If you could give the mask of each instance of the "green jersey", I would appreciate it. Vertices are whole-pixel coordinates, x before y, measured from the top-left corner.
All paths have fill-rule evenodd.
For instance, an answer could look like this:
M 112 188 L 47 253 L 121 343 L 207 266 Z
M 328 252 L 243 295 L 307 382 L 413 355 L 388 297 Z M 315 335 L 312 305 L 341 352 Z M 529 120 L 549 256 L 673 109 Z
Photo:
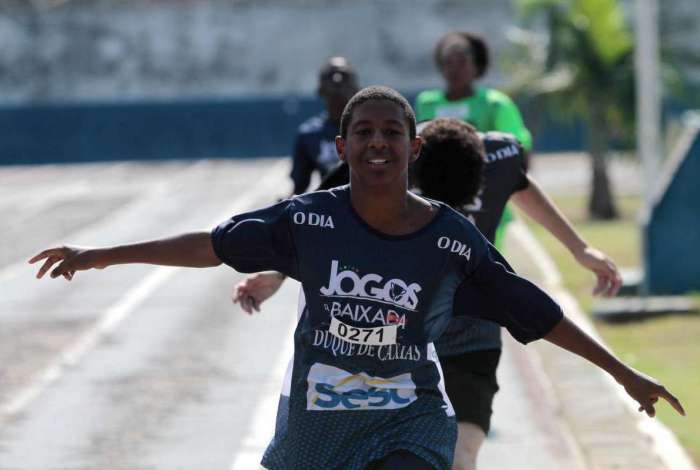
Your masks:
M 521 115 L 517 107 L 507 95 L 495 89 L 477 87 L 472 96 L 453 101 L 447 99 L 443 90 L 436 89 L 423 91 L 418 96 L 416 102 L 416 116 L 419 121 L 441 118 L 455 118 L 470 123 L 478 130 L 483 132 L 496 131 L 511 133 L 517 138 L 526 150 L 531 150 L 532 144 L 531 134 L 525 126 Z

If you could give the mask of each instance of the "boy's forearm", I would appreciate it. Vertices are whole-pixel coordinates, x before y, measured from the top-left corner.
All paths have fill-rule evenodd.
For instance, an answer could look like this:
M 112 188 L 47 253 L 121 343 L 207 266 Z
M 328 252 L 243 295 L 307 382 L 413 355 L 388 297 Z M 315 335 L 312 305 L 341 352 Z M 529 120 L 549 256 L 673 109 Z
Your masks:
M 173 266 L 194 267 L 210 267 L 219 265 L 221 262 L 214 252 L 210 239 L 210 232 L 192 232 L 172 237 L 149 241 L 103 248 L 94 249 L 91 254 L 94 258 L 96 265 L 103 267 L 120 264 L 139 263 Z
M 516 205 L 530 217 L 544 227 L 562 243 L 572 254 L 577 255 L 587 248 L 587 244 L 578 234 L 566 218 L 542 190 L 535 180 L 528 176 L 529 184 L 527 188 L 513 194 L 511 198 Z
M 600 344 L 565 316 L 561 320 L 544 338 L 546 340 L 568 351 L 578 355 L 586 359 L 607 372 L 615 378 L 617 382 L 622 383 L 626 375 L 630 374 L 630 369 Z

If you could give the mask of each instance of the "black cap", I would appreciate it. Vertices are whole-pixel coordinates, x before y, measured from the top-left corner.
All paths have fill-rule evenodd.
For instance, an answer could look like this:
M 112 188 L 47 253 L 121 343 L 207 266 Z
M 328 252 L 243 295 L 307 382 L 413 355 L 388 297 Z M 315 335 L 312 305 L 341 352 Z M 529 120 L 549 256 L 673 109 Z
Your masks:
M 357 83 L 357 75 L 354 69 L 345 57 L 336 56 L 328 59 L 321 68 L 319 72 L 319 94 L 334 93 L 346 93 L 353 94 L 358 91 L 359 87 Z

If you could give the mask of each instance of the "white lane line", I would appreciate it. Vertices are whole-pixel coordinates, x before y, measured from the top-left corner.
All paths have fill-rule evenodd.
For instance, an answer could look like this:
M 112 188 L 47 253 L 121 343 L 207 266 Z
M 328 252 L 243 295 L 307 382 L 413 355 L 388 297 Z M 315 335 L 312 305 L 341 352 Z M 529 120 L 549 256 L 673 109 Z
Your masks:
M 150 185 L 148 189 L 142 191 L 137 189 L 141 194 L 133 200 L 110 214 L 110 219 L 114 220 L 127 215 L 136 209 L 150 205 L 161 198 L 166 194 L 169 188 L 177 187 L 185 179 L 191 177 L 192 173 L 206 168 L 212 161 L 203 159 L 187 165 L 175 175 L 169 176 L 166 181 L 160 180 Z M 35 269 L 26 262 L 33 253 L 28 253 L 23 258 L 0 269 L 0 285 L 8 282 Z M 88 225 L 78 232 L 64 236 L 45 245 L 48 246 L 59 246 L 65 243 L 66 239 L 78 240 L 95 238 L 95 234 L 98 233 L 104 221 L 100 220 Z M 126 163 L 115 165 L 115 167 L 126 166 Z M 77 196 L 77 192 L 70 195 Z M 49 202 L 50 197 L 44 199 Z
M 269 376 L 274 379 L 263 390 L 263 395 L 259 398 L 245 437 L 243 440 L 232 464 L 229 470 L 247 470 L 260 468 L 260 461 L 266 448 L 274 434 L 277 410 L 282 381 L 293 354 L 293 335 L 296 321 L 290 321 L 289 331 L 285 336 L 284 345 Z M 290 319 L 295 320 L 295 316 L 289 315 Z
M 124 215 L 135 208 L 153 201 L 161 197 L 166 191 L 172 180 L 165 182 L 157 182 L 142 195 L 135 198 L 132 202 L 127 204 L 112 214 L 111 219 L 115 219 Z M 21 259 L 8 265 L 0 270 L 0 285 L 13 280 L 24 273 L 33 270 L 33 267 L 29 267 L 27 261 L 31 255 L 31 253 Z M 103 223 L 102 219 L 95 224 L 91 224 L 76 233 L 61 238 L 45 245 L 48 246 L 57 246 L 61 245 L 65 242 L 66 238 L 77 239 L 89 238 L 96 230 L 96 224 L 98 227 Z M 197 168 L 204 161 L 200 161 L 183 169 L 185 175 Z
M 92 190 L 85 180 L 79 180 L 71 183 L 63 187 L 43 189 L 41 192 L 30 192 L 28 195 L 26 191 L 18 192 L 14 191 L 9 194 L 3 195 L 3 199 L 0 206 L 1 209 L 9 208 L 14 211 L 26 213 L 28 211 L 33 211 L 38 212 L 52 204 L 66 200 L 88 195 Z
M 18 392 L 7 402 L 0 405 L 0 417 L 16 415 L 23 410 L 44 391 L 60 378 L 65 372 L 66 368 L 74 365 L 104 337 L 116 329 L 118 325 L 132 313 L 139 304 L 143 301 L 164 282 L 176 272 L 184 268 L 157 266 L 141 282 L 131 289 L 116 303 L 105 312 L 97 323 L 85 333 L 71 346 L 65 350 L 47 367 L 36 375 L 29 385 Z M 218 223 L 233 214 L 249 209 L 256 200 L 268 195 L 279 187 L 279 178 L 284 174 L 280 171 L 287 166 L 282 160 L 271 167 L 261 176 L 257 185 L 236 200 L 235 204 L 222 215 L 214 220 L 211 225 Z
M 144 280 L 128 291 L 123 298 L 107 310 L 98 323 L 81 337 L 69 348 L 61 354 L 60 358 L 43 371 L 33 383 L 15 396 L 11 401 L 0 408 L 0 415 L 13 415 L 18 413 L 36 398 L 44 390 L 61 377 L 66 367 L 74 366 L 86 352 L 93 348 L 103 337 L 112 331 L 153 291 L 173 274 L 177 268 L 169 267 L 158 267 L 149 273 Z

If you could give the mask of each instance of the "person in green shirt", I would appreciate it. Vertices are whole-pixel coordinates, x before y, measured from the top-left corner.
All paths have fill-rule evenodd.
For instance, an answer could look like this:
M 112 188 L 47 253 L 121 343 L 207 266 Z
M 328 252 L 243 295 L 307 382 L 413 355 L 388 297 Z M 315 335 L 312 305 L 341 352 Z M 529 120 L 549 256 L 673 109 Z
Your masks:
M 507 95 L 497 90 L 488 87 L 476 86 L 475 82 L 485 74 L 490 62 L 487 44 L 481 37 L 465 32 L 451 32 L 442 37 L 435 47 L 434 60 L 445 81 L 445 89 L 433 89 L 424 91 L 419 94 L 416 101 L 416 117 L 420 121 L 446 117 L 459 119 L 471 124 L 482 132 L 499 131 L 513 134 L 528 152 L 532 147 L 532 138 L 517 107 Z

